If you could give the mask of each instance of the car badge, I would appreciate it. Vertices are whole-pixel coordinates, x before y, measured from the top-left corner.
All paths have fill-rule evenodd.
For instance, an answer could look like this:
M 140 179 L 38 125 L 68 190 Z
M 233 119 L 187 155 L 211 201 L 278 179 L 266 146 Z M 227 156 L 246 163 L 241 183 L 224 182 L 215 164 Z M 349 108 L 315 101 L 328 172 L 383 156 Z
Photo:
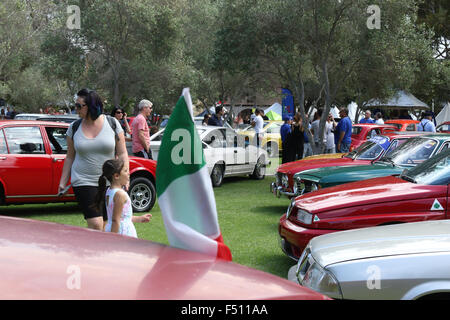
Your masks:
M 435 199 L 433 204 L 431 208 L 432 211 L 444 210 L 444 209 L 440 203 L 437 199 Z
M 313 221 L 315 222 L 319 222 L 320 220 L 318 216 L 317 215 L 315 216 L 314 217 Z

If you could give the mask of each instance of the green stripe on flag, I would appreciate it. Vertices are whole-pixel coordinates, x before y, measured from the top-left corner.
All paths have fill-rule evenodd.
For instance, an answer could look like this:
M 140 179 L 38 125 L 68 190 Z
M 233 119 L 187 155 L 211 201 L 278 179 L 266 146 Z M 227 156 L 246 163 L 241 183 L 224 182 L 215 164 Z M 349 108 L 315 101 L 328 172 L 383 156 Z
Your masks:
M 157 161 L 156 176 L 156 186 L 158 198 L 164 192 L 171 182 L 183 176 L 192 174 L 198 171 L 206 164 L 203 153 L 202 143 L 199 137 L 189 110 L 184 96 L 181 96 L 176 105 L 171 115 L 167 126 L 164 133 Z

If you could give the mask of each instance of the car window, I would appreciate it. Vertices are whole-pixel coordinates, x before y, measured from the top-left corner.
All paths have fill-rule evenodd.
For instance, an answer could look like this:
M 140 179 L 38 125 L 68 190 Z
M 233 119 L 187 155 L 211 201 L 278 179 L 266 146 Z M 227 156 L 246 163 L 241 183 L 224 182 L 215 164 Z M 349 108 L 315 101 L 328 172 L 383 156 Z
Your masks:
M 416 129 L 415 128 L 415 124 L 409 124 L 406 129 L 406 131 L 415 131 Z
M 448 149 L 449 149 L 450 144 L 448 142 L 444 144 L 439 152 L 442 152 Z
M 226 148 L 226 139 L 224 130 L 213 130 L 207 134 L 203 139 L 203 142 L 213 148 Z
M 227 147 L 238 147 L 238 138 L 234 131 L 230 130 L 226 130 L 226 139 Z
M 47 136 L 48 136 L 53 155 L 54 154 L 66 154 L 67 152 L 67 147 L 66 134 L 67 128 L 47 127 L 46 128 Z
M 395 164 L 399 165 L 414 166 L 425 161 L 430 158 L 430 157 L 437 148 L 439 144 L 436 140 L 428 138 L 412 138 L 407 140 L 401 147 L 397 148 L 389 155 L 385 155 L 382 159 L 389 157 Z
M 385 123 L 396 127 L 397 131 L 400 130 L 401 130 L 402 126 L 402 124 L 398 123 Z
M 162 141 L 163 135 L 164 132 L 161 132 L 161 133 L 155 136 L 151 141 Z
M 348 154 L 346 157 L 351 158 L 355 158 L 361 160 L 372 160 L 378 157 L 384 150 L 384 148 L 378 143 L 371 141 L 366 141 L 360 146 L 355 150 Z
M 0 130 L 0 154 L 7 154 L 8 152 L 6 144 L 6 141 L 4 135 L 3 130 Z
M 377 135 L 381 134 L 381 130 L 379 129 L 373 129 L 369 131 L 366 137 L 366 139 L 368 139 L 372 138 Z
M 414 182 L 418 184 L 439 185 L 448 185 L 450 182 L 450 154 L 448 150 L 444 152 L 419 165 L 402 175 L 411 178 Z
M 405 139 L 396 139 L 392 141 L 387 151 L 386 152 L 385 156 L 387 156 L 398 147 L 402 145 L 403 143 L 407 141 L 406 137 Z
M 8 143 L 10 154 L 45 154 L 44 144 L 41 133 L 39 127 L 10 127 L 5 129 L 6 138 Z
M 442 125 L 439 127 L 437 129 L 438 132 L 450 131 L 450 126 L 449 124 L 446 124 Z
M 353 126 L 352 129 L 352 135 L 359 135 L 361 133 L 362 129 L 362 127 Z

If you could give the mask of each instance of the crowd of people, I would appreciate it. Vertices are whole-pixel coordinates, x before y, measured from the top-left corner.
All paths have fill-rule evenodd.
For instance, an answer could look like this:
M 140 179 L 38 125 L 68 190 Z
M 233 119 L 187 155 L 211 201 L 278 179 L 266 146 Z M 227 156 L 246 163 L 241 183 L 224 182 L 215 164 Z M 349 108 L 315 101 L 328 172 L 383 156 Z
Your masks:
M 348 112 L 347 108 L 341 108 L 339 112 L 341 119 L 337 124 L 331 112 L 327 118 L 325 124 L 322 142 L 320 144 L 320 135 L 319 128 L 322 111 L 318 110 L 315 114 L 312 123 L 309 123 L 308 119 L 303 120 L 300 113 L 296 113 L 293 117 L 287 115 L 283 117 L 284 124 L 281 126 L 280 133 L 282 141 L 282 163 L 292 162 L 303 158 L 313 154 L 312 142 L 316 150 L 322 146 L 325 146 L 321 153 L 342 153 L 349 152 L 351 142 L 352 122 L 348 116 Z M 313 139 L 311 143 L 305 127 L 307 125 Z

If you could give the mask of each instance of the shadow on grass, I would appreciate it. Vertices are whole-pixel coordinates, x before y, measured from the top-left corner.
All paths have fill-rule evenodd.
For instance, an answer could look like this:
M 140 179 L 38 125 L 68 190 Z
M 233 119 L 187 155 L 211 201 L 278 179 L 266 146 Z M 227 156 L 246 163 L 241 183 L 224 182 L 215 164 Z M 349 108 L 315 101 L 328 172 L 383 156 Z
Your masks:
M 261 260 L 266 261 L 265 267 L 264 271 L 269 273 L 274 274 L 285 279 L 287 278 L 288 271 L 292 266 L 296 264 L 296 262 L 282 253 L 278 254 L 269 254 L 260 256 Z
M 286 211 L 288 206 L 284 205 L 277 205 L 275 206 L 262 206 L 254 207 L 250 209 L 251 212 L 269 215 L 277 215 L 281 217 Z
M 1 214 L 3 215 L 22 218 L 26 218 L 28 217 L 42 214 L 43 215 L 49 215 L 72 214 L 81 214 L 81 210 L 77 203 L 63 203 L 59 204 L 35 204 L 17 205 L 1 206 Z

